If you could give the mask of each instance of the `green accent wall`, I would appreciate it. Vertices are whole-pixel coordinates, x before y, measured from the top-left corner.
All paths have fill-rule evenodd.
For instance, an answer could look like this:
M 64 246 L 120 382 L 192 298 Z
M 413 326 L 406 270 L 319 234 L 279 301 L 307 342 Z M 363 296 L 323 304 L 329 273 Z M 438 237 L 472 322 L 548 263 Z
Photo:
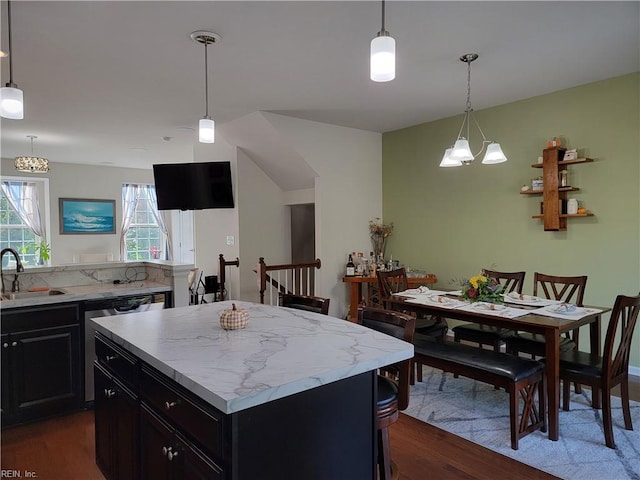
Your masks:
M 383 217 L 385 222 L 394 222 L 395 228 L 386 252 L 410 267 L 436 273 L 441 287 L 454 287 L 452 280 L 477 274 L 483 266 L 503 271 L 527 271 L 524 292 L 531 293 L 534 271 L 555 275 L 588 275 L 585 304 L 612 307 L 617 294 L 636 295 L 640 289 L 640 76 L 635 73 L 475 112 L 475 116 L 487 137 L 500 143 L 509 162 L 495 165 L 482 165 L 480 155 L 469 167 L 439 168 L 444 150 L 453 143 L 463 120 L 460 115 L 383 134 Z M 569 184 L 581 188 L 569 196 L 593 213 L 593 217 L 568 219 L 567 231 L 545 233 L 541 220 L 532 218 L 540 209 L 541 196 L 519 195 L 520 187 L 543 173 L 532 166 L 542 154 L 546 141 L 559 136 L 567 148 L 578 148 L 578 156 L 594 158 L 594 163 L 569 166 Z M 631 364 L 640 368 L 640 330 L 639 326 L 634 336 Z M 478 131 L 471 129 L 471 146 L 474 153 L 479 147 Z M 588 350 L 588 327 L 583 327 L 580 348 Z M 608 320 L 603 321 L 603 339 Z

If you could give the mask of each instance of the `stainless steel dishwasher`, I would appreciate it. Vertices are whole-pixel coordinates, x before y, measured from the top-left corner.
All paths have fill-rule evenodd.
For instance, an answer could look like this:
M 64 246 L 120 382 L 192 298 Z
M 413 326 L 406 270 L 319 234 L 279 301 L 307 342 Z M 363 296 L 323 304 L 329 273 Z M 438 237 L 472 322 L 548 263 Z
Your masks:
M 96 358 L 95 349 L 95 330 L 89 323 L 90 319 L 108 316 L 148 311 L 154 309 L 162 309 L 165 305 L 165 294 L 160 293 L 158 294 L 138 295 L 124 296 L 113 298 L 108 298 L 97 300 L 91 300 L 83 302 L 85 335 L 84 334 L 85 346 L 85 402 L 94 401 L 94 375 L 93 364 Z

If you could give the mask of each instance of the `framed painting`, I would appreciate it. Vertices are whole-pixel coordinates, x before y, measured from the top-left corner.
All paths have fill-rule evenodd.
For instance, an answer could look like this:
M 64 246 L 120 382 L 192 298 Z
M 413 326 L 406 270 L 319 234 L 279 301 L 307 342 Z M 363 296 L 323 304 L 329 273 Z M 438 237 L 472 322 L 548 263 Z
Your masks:
M 65 198 L 59 198 L 60 234 L 116 234 L 115 215 L 115 200 L 87 199 Z

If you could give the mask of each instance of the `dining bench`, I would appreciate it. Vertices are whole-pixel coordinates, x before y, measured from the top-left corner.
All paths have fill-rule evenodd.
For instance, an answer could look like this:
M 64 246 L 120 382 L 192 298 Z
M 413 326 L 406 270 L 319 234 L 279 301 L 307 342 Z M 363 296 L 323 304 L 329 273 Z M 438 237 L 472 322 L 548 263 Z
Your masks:
M 511 448 L 517 451 L 519 439 L 536 430 L 546 431 L 544 365 L 537 361 L 455 342 L 447 341 L 416 333 L 414 340 L 414 360 L 419 367 L 423 364 L 439 369 L 503 388 L 509 393 Z M 520 397 L 524 400 L 521 414 L 519 404 Z M 536 390 L 538 394 L 538 408 L 535 403 Z

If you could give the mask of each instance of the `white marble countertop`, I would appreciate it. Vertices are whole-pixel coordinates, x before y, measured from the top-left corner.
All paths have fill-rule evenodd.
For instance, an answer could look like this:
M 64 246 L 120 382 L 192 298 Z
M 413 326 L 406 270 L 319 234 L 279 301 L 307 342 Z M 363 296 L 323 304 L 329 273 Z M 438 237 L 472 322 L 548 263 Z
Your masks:
M 8 299 L 0 301 L 0 308 L 6 309 L 29 306 L 37 306 L 53 304 L 110 298 L 127 295 L 138 295 L 164 292 L 172 290 L 171 286 L 148 281 L 141 281 L 137 282 L 125 283 L 118 284 L 108 283 L 92 285 L 63 287 L 59 288 L 54 287 L 50 290 L 64 291 L 64 294 L 54 295 L 27 292 L 25 298 L 18 298 L 14 300 Z M 18 295 L 23 294 L 26 292 L 18 292 Z M 10 291 L 5 295 L 10 296 Z
M 413 356 L 413 345 L 342 319 L 293 309 L 235 301 L 238 308 L 246 308 L 250 315 L 249 325 L 245 329 L 226 331 L 220 327 L 219 312 L 231 307 L 231 301 L 200 305 L 99 318 L 92 320 L 96 329 L 121 346 L 197 395 L 221 411 L 228 414 L 369 371 Z

